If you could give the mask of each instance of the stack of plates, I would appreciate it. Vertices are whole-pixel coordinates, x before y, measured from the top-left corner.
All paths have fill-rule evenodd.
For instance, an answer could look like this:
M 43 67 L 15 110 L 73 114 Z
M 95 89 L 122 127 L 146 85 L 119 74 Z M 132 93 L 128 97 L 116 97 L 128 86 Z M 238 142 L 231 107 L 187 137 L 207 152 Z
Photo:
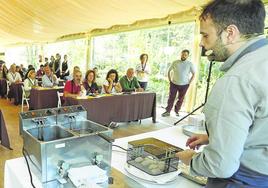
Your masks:
M 181 172 L 181 170 L 160 175 L 154 176 L 148 174 L 144 172 L 133 166 L 126 163 L 125 166 L 125 170 L 130 174 L 136 177 L 137 178 L 147 181 L 151 183 L 158 184 L 166 184 L 171 182 L 175 180 Z

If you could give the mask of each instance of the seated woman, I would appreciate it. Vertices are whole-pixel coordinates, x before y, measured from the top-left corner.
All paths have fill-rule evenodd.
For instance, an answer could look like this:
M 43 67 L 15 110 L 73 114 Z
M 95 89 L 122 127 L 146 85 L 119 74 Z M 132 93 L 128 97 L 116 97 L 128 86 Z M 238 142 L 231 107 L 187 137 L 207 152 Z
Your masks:
M 98 94 L 98 87 L 95 81 L 95 72 L 92 70 L 88 70 L 86 73 L 85 80 L 83 84 L 84 88 L 85 88 L 86 92 L 87 95 L 92 94 Z
M 31 69 L 30 68 L 26 74 L 26 79 L 24 81 L 24 86 L 25 94 L 27 98 L 30 96 L 30 92 L 32 88 L 33 87 L 34 87 L 38 86 L 38 82 L 35 77 L 36 77 L 36 73 L 34 68 Z
M 78 70 L 73 73 L 73 80 L 70 80 L 66 82 L 64 89 L 64 95 L 65 99 L 67 97 L 71 97 L 80 96 L 84 94 L 85 92 L 85 90 L 81 81 L 82 81 L 82 74 L 80 70 Z
M 118 81 L 118 74 L 116 70 L 112 69 L 107 73 L 106 79 L 103 84 L 103 86 L 102 93 L 106 93 L 109 94 L 122 92 L 122 88 L 119 82 Z

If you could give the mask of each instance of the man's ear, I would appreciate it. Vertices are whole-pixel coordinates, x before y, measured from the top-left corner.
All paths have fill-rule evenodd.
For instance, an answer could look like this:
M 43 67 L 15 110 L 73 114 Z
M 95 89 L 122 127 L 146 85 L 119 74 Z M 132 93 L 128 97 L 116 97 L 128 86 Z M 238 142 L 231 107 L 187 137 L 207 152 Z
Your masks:
M 226 35 L 227 44 L 232 44 L 236 42 L 240 39 L 240 32 L 236 25 L 232 25 L 234 24 L 230 25 L 226 28 L 226 33 L 227 37 Z

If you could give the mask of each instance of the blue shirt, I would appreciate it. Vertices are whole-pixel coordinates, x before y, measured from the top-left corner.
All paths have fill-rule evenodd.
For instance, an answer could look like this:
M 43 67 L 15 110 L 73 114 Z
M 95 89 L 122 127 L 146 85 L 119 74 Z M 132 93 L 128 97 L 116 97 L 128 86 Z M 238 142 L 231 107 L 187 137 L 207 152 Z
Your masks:
M 49 76 L 47 76 L 46 73 L 43 77 L 42 75 L 42 86 L 45 87 L 52 87 L 58 85 L 58 81 L 57 77 L 53 74 L 52 74 Z M 54 78 L 56 78 L 56 81 L 54 81 Z

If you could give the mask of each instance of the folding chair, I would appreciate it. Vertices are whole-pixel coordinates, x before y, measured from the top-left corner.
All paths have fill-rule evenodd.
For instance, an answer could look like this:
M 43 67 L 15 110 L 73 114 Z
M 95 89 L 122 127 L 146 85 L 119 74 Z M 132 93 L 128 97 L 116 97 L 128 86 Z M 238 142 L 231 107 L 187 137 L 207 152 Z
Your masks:
M 26 97 L 24 86 L 21 86 L 22 90 L 22 101 L 21 108 L 21 112 L 23 112 L 24 104 L 24 100 L 26 103 L 29 111 L 29 101 L 30 99 Z

